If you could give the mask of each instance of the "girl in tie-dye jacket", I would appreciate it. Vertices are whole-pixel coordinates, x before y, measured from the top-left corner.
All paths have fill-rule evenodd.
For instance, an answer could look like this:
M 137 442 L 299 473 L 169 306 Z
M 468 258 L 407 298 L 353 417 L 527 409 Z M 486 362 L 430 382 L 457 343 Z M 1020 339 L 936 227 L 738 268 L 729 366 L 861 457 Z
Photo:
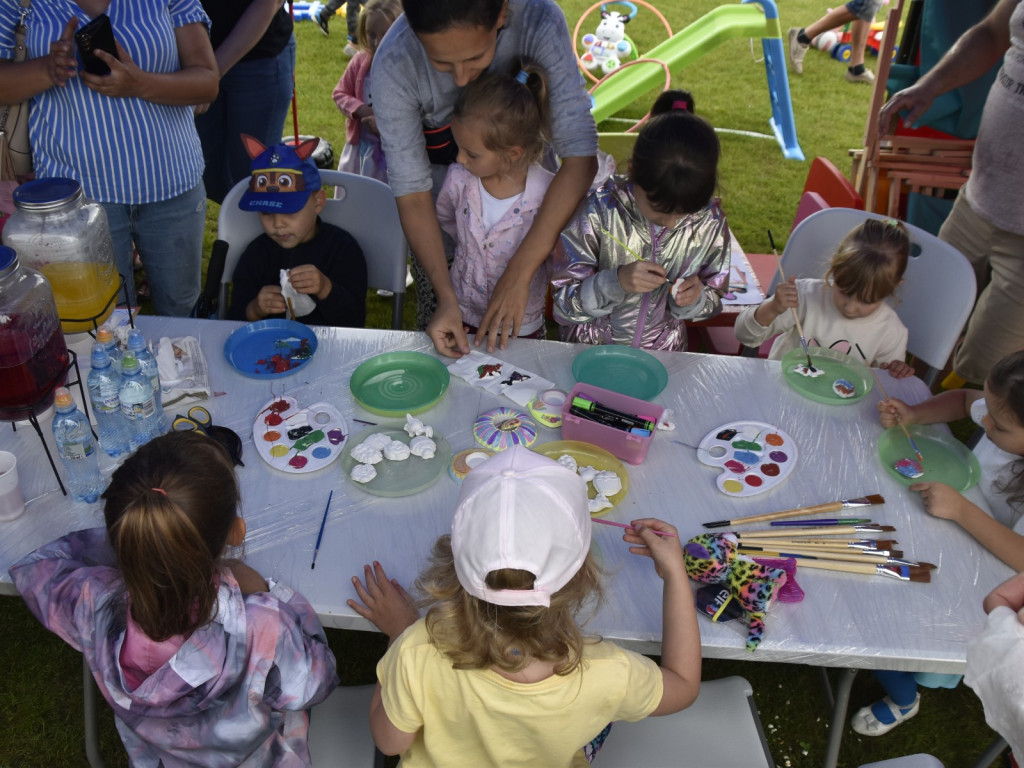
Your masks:
M 118 730 L 133 766 L 180 768 L 187 766 L 309 766 L 306 708 L 323 700 L 337 684 L 335 662 L 318 619 L 308 601 L 284 585 L 269 583 L 241 562 L 221 560 L 226 545 L 241 545 L 246 524 L 237 514 L 239 494 L 230 458 L 217 442 L 201 433 L 172 432 L 143 446 L 116 471 L 104 496 L 106 529 L 79 530 L 34 552 L 10 569 L 13 581 L 30 609 L 42 623 L 83 654 L 104 697 L 114 711 Z

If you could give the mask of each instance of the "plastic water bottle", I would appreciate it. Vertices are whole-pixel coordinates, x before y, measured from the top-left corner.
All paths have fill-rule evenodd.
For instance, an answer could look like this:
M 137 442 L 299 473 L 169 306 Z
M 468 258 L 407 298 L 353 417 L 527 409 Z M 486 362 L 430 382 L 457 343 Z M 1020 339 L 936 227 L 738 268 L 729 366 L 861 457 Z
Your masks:
M 64 466 L 68 489 L 76 500 L 91 503 L 96 501 L 102 489 L 103 482 L 99 469 L 96 443 L 87 418 L 76 406 L 68 388 L 60 387 L 55 390 L 55 407 L 56 411 L 52 424 L 53 433 L 58 452 Z
M 155 434 L 162 434 L 166 429 L 162 405 L 162 393 L 157 362 L 155 357 L 149 349 L 141 330 L 136 329 L 129 331 L 127 346 L 129 351 L 133 352 L 140 366 L 142 375 L 149 380 L 153 389 L 155 406 L 158 415 L 159 431 Z
M 136 449 L 163 432 L 157 414 L 152 387 L 148 379 L 142 375 L 140 366 L 133 353 L 129 351 L 122 356 L 122 375 L 119 396 L 120 410 L 127 425 L 131 451 Z
M 97 330 L 96 341 L 103 345 L 110 361 L 112 369 L 119 375 L 121 370 L 121 361 L 122 353 L 118 345 L 115 337 L 112 331 L 107 325 L 103 325 Z
M 129 448 L 128 429 L 121 412 L 119 398 L 121 375 L 113 369 L 107 352 L 102 343 L 98 342 L 93 345 L 91 357 L 91 370 L 88 376 L 87 383 L 91 404 L 96 418 L 101 447 L 111 456 L 115 457 L 127 452 Z

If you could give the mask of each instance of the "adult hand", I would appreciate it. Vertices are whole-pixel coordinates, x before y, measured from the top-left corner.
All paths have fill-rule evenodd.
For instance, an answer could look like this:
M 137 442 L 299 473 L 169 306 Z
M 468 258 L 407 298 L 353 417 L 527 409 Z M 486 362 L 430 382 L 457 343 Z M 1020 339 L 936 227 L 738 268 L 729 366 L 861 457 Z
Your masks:
M 388 577 L 382 565 L 376 561 L 371 565 L 364 565 L 364 575 L 365 583 L 356 576 L 351 578 L 359 601 L 348 599 L 347 604 L 360 615 L 367 619 L 393 640 L 407 628 L 418 620 L 419 615 L 412 598 L 397 580 Z
M 47 74 L 54 85 L 61 87 L 65 86 L 68 80 L 78 75 L 78 67 L 74 44 L 74 34 L 78 24 L 77 18 L 72 17 L 66 24 L 59 39 L 51 43 L 45 63 Z
M 279 285 L 269 285 L 261 288 L 255 300 L 256 306 L 258 313 L 261 317 L 284 313 L 287 308 L 286 303 Z
M 880 420 L 883 427 L 888 428 L 892 427 L 900 423 L 907 424 L 915 423 L 913 408 L 903 401 L 895 398 L 889 398 L 881 401 L 876 405 L 880 415 Z
M 933 93 L 919 84 L 916 84 L 896 93 L 879 111 L 878 122 L 878 131 L 883 134 L 893 133 L 894 123 L 900 112 L 907 111 L 902 120 L 905 127 L 911 127 L 924 113 L 931 105 L 935 97 Z
M 193 111 L 195 115 L 200 115 L 205 114 L 209 109 L 212 103 L 205 103 L 203 104 L 193 105 Z
M 905 378 L 914 375 L 915 372 L 912 366 L 908 365 L 905 361 L 898 360 L 894 360 L 887 363 L 884 363 L 879 366 L 880 368 L 888 371 L 889 375 L 895 378 Z
M 631 545 L 629 551 L 634 554 L 653 558 L 657 574 L 664 580 L 673 576 L 686 578 L 682 547 L 675 527 L 657 518 L 644 518 L 631 521 L 631 528 L 626 528 L 622 539 Z M 674 535 L 667 536 L 659 535 L 658 531 Z
M 682 280 L 675 289 L 673 299 L 676 305 L 680 307 L 690 307 L 696 303 L 700 298 L 703 290 L 703 285 L 698 275 L 692 275 Z
M 313 295 L 322 300 L 329 294 L 333 283 L 314 265 L 306 264 L 292 268 L 289 273 L 289 281 L 296 291 L 300 293 Z
M 439 302 L 434 314 L 428 324 L 426 331 L 433 342 L 437 351 L 447 357 L 458 358 L 470 352 L 470 348 L 457 302 L 451 301 Z
M 911 483 L 909 489 L 920 493 L 921 499 L 925 509 L 931 516 L 958 522 L 965 510 L 971 506 L 970 502 L 965 499 L 961 493 L 946 484 L 938 482 Z
M 380 135 L 374 114 L 367 115 L 360 120 L 362 129 L 368 131 L 375 136 L 380 137 Z
M 115 41 L 118 58 L 98 49 L 93 50 L 95 55 L 108 65 L 111 71 L 105 75 L 94 75 L 84 72 L 80 75 L 86 86 L 100 94 L 113 98 L 126 97 L 145 98 L 144 88 L 145 72 L 138 67 L 120 43 Z
M 617 277 L 622 288 L 628 293 L 647 293 L 659 287 L 665 283 L 667 278 L 664 268 L 660 265 L 643 260 L 639 260 L 617 267 Z
M 509 339 L 518 336 L 529 297 L 529 286 L 532 275 L 523 276 L 519 273 L 512 270 L 509 264 L 499 279 L 491 295 L 486 313 L 482 319 L 474 340 L 475 346 L 480 346 L 486 337 L 488 353 L 492 353 L 496 348 L 505 349 Z

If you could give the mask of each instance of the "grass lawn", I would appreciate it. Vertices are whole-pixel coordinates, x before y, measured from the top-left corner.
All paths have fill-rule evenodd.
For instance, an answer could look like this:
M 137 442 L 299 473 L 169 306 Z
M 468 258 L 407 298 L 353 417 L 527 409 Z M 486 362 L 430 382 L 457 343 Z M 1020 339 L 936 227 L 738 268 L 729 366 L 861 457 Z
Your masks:
M 811 158 L 821 155 L 849 171 L 848 148 L 861 146 L 871 88 L 846 83 L 843 66 L 815 49 L 807 53 L 804 76 L 790 76 L 798 138 L 808 162 L 786 160 L 773 140 L 722 132 L 721 193 L 733 232 L 747 251 L 768 251 L 767 229 L 772 229 L 781 250 L 791 224 Z M 27 766 L 84 766 L 80 656 L 38 625 L 18 599 L 0 597 L 0 734 L 0 768 Z M 704 678 L 738 674 L 750 679 L 776 764 L 785 768 L 812 768 L 823 763 L 829 716 L 818 669 L 811 666 L 705 660 Z M 846 729 L 840 763 L 842 768 L 918 752 L 933 753 L 949 768 L 970 766 L 994 736 L 984 723 L 981 706 L 971 690 L 962 685 L 955 690 L 924 690 L 921 711 L 917 718 L 882 738 L 863 738 Z M 675 84 L 693 91 L 698 112 L 719 128 L 767 134 L 770 111 L 759 41 L 730 40 L 676 75 Z M 334 23 L 329 39 L 310 21 L 296 27 L 299 50 L 297 81 L 300 133 L 327 137 L 339 156 L 344 140 L 344 122 L 330 95 L 344 68 L 342 23 Z M 332 630 L 327 632 L 345 685 L 373 681 L 375 664 L 384 649 L 382 635 Z M 786 0 L 782 12 L 782 28 L 807 25 L 825 13 L 827 4 L 808 0 Z M 660 4 L 676 32 L 717 5 L 713 0 L 664 3 Z M 642 52 L 665 37 L 653 15 L 643 9 L 627 30 Z M 111 767 L 127 765 L 108 707 L 102 707 L 102 751 Z M 864 672 L 855 681 L 851 705 L 853 711 L 881 697 L 880 687 Z M 370 327 L 390 328 L 390 303 L 372 293 L 368 305 Z M 589 3 L 573 0 L 562 2 L 571 27 Z M 653 94 L 640 94 L 624 115 L 639 118 L 653 98 Z M 208 240 L 214 240 L 217 206 L 210 206 Z M 406 301 L 406 328 L 413 327 L 414 297 Z M 593 32 L 598 18 L 592 14 L 582 31 Z M 622 131 L 623 124 L 608 122 L 601 130 Z M 865 612 L 873 610 L 865 589 Z

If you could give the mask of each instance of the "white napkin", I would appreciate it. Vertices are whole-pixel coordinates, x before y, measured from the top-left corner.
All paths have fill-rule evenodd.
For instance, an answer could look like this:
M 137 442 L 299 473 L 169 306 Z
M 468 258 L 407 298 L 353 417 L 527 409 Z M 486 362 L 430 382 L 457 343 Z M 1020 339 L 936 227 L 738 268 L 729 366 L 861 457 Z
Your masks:
M 189 336 L 173 339 L 166 337 L 161 338 L 155 354 L 160 378 L 162 394 L 162 402 L 164 406 L 188 401 L 209 399 L 211 392 L 207 364 L 198 340 L 194 337 Z
M 974 690 L 983 704 L 987 724 L 1007 740 L 1018 763 L 1024 764 L 1024 626 L 1020 615 L 1007 606 L 998 606 L 988 615 L 985 629 L 969 646 L 967 652 L 967 665 L 964 682 Z
M 554 383 L 531 372 L 477 351 L 472 351 L 449 365 L 449 371 L 471 385 L 499 395 L 504 395 L 524 409 L 539 393 L 555 387 Z
M 281 269 L 280 272 L 280 283 L 282 292 L 287 305 L 288 299 L 291 299 L 292 305 L 293 315 L 292 319 L 305 316 L 311 313 L 315 308 L 315 303 L 311 296 L 297 292 L 290 282 L 289 277 L 290 270 Z

